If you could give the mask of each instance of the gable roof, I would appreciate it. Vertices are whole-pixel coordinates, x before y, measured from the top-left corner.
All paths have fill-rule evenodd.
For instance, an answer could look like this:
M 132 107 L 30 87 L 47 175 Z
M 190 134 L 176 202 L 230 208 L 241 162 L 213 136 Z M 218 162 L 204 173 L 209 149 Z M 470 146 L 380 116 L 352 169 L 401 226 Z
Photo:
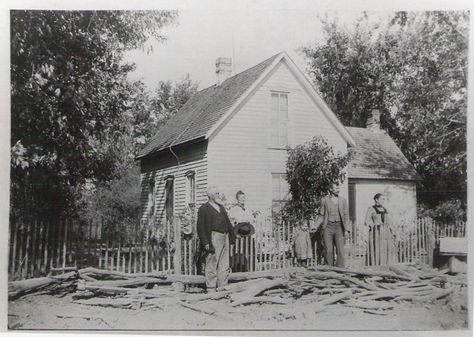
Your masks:
M 289 67 L 304 86 L 329 120 L 351 146 L 355 145 L 354 141 L 351 136 L 304 76 L 285 52 L 281 52 L 248 69 L 228 78 L 220 85 L 214 85 L 200 91 L 191 97 L 186 104 L 163 125 L 158 132 L 146 145 L 140 152 L 136 159 L 147 157 L 173 146 L 201 139 L 208 139 L 221 128 L 237 109 L 239 105 L 261 82 L 276 66 L 282 59 L 286 60 Z
M 375 132 L 365 128 L 351 127 L 346 128 L 355 140 L 356 145 L 353 149 L 354 153 L 353 158 L 348 165 L 348 174 L 349 178 L 382 179 L 407 180 L 419 180 L 421 179 L 414 167 L 406 158 L 390 136 L 383 132 Z
M 205 136 L 207 132 L 232 105 L 258 78 L 263 72 L 277 58 L 278 54 L 254 66 L 227 79 L 220 85 L 214 85 L 200 91 L 193 95 L 177 113 L 173 115 L 159 131 L 140 152 L 137 158 L 144 157 L 162 150 L 170 146 L 184 143 Z

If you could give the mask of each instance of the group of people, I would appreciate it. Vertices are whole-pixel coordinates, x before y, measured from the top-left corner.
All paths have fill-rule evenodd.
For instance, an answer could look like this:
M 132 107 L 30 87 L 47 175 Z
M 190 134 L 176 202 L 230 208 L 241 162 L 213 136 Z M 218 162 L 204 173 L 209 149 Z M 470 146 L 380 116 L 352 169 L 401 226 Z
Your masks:
M 236 204 L 232 207 L 228 214 L 223 204 L 222 195 L 216 187 L 212 186 L 207 189 L 208 202 L 202 205 L 198 211 L 197 224 L 197 233 L 199 237 L 201 249 L 205 254 L 205 273 L 207 292 L 214 292 L 228 283 L 228 278 L 231 270 L 229 257 L 230 249 L 230 245 L 235 245 L 236 235 L 246 236 L 254 233 L 254 228 L 252 224 L 252 216 L 251 211 L 245 208 L 245 193 L 239 190 L 236 195 Z
M 237 235 L 248 235 L 253 233 L 252 216 L 250 212 L 245 206 L 245 194 L 241 191 L 237 192 L 236 197 L 237 203 L 227 212 L 223 205 L 222 195 L 216 187 L 209 187 L 207 191 L 208 201 L 199 208 L 197 222 L 197 233 L 199 237 L 201 248 L 205 253 L 205 275 L 207 291 L 214 292 L 227 285 L 229 276 L 231 271 L 229 258 L 230 246 L 234 244 Z M 347 200 L 339 194 L 340 189 L 338 185 L 333 185 L 329 195 L 322 199 L 321 207 L 323 232 L 326 262 L 331 266 L 344 267 L 344 233 L 351 230 L 351 225 Z M 379 193 L 374 196 L 374 205 L 368 208 L 365 223 L 369 228 L 369 236 L 376 232 L 382 233 L 389 233 L 388 218 L 388 213 L 383 204 L 385 199 L 383 195 Z M 294 236 L 294 249 L 297 260 L 304 267 L 312 255 L 312 248 L 309 229 L 307 224 L 301 224 Z M 334 246 L 336 251 L 336 259 L 334 255 Z

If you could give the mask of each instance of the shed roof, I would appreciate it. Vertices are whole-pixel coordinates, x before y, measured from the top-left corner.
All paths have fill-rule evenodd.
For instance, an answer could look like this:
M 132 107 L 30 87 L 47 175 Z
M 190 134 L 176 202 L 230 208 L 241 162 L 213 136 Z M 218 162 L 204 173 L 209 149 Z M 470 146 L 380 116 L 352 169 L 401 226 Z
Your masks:
M 375 132 L 365 128 L 351 127 L 345 127 L 349 132 L 357 144 L 353 149 L 354 153 L 353 158 L 348 165 L 348 178 L 381 179 L 406 180 L 417 180 L 421 179 L 414 167 L 408 160 L 401 151 L 390 136 L 384 132 Z

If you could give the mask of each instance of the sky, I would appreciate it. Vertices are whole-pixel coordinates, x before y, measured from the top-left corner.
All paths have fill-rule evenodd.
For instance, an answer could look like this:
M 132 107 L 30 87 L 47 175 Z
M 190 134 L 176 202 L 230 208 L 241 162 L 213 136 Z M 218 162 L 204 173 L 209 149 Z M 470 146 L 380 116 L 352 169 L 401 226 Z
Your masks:
M 215 60 L 219 57 L 230 57 L 233 61 L 233 74 L 240 72 L 282 51 L 286 51 L 302 70 L 306 69 L 305 61 L 300 48 L 311 44 L 322 37 L 321 24 L 318 15 L 324 15 L 324 11 L 297 9 L 289 10 L 249 9 L 227 10 L 215 10 L 209 9 L 203 10 L 194 9 L 180 11 L 177 24 L 164 28 L 163 32 L 168 40 L 164 43 L 151 42 L 154 51 L 150 53 L 138 50 L 132 51 L 127 54 L 127 60 L 136 63 L 136 70 L 129 78 L 136 80 L 142 80 L 150 89 L 155 88 L 158 82 L 167 80 L 176 81 L 182 79 L 188 72 L 192 80 L 198 81 L 202 89 L 214 84 L 216 80 L 215 67 Z M 332 17 L 337 16 L 340 22 L 347 25 L 360 15 L 361 11 L 339 11 L 327 13 Z M 380 13 L 374 13 L 372 17 L 380 17 Z

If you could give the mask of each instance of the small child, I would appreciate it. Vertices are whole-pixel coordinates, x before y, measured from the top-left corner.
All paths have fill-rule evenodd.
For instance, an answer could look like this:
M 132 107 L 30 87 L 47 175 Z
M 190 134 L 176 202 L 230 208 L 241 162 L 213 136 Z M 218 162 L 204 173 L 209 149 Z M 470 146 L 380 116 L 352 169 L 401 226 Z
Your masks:
M 298 229 L 295 234 L 294 239 L 294 249 L 297 260 L 298 265 L 306 267 L 307 265 L 308 259 L 310 259 L 312 255 L 311 242 L 308 225 L 305 223 L 301 223 Z

